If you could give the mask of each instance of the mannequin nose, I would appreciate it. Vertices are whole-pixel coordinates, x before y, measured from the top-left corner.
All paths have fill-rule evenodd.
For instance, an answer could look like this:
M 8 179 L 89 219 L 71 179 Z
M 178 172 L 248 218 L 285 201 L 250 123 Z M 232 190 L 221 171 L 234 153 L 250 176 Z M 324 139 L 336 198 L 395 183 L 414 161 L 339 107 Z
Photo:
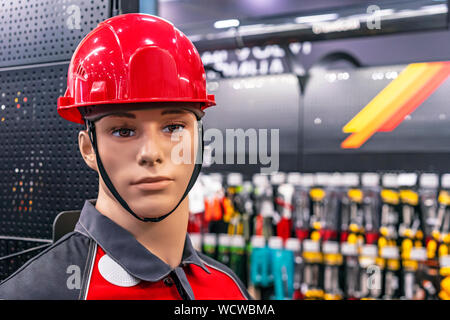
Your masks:
M 140 150 L 139 154 L 138 155 L 138 161 L 139 165 L 150 165 L 152 166 L 158 163 L 162 163 L 162 154 L 161 150 L 159 146 L 156 142 L 151 139 L 147 139 Z

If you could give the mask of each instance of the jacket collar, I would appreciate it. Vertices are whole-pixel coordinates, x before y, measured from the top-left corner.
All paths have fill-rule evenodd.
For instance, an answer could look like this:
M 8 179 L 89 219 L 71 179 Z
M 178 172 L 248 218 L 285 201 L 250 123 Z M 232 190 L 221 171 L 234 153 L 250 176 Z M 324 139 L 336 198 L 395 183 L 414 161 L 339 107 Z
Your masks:
M 74 230 L 87 235 L 97 242 L 107 254 L 133 276 L 146 281 L 156 281 L 160 280 L 169 274 L 173 269 L 158 257 L 141 245 L 131 233 L 117 224 L 107 217 L 99 212 L 95 207 L 96 199 L 86 200 L 81 212 L 79 220 Z M 193 247 L 190 238 L 187 233 L 182 257 L 181 266 L 188 264 L 194 264 L 202 268 L 205 272 L 210 273 L 200 258 L 197 252 Z

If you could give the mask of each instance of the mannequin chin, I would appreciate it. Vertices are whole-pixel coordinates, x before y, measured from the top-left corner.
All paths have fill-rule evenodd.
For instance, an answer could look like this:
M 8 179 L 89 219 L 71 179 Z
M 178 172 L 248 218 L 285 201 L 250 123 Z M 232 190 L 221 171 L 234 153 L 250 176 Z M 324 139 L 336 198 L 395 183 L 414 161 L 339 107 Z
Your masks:
M 97 137 L 98 151 L 104 167 L 111 181 L 120 195 L 127 203 L 133 212 L 142 218 L 155 218 L 165 215 L 174 209 L 185 192 L 194 169 L 197 146 L 197 133 L 198 125 L 196 115 L 200 109 L 198 104 L 182 104 L 142 106 L 131 108 L 127 104 L 121 107 L 115 106 L 107 112 L 101 110 L 96 114 L 90 114 L 91 119 L 97 117 L 95 124 Z M 87 165 L 98 172 L 94 151 L 91 145 L 87 131 L 82 131 L 79 135 L 79 142 L 80 150 Z M 99 197 L 105 197 L 109 205 L 119 206 L 124 210 L 107 187 L 99 174 Z
M 174 209 L 183 195 L 185 191 L 194 168 L 189 168 L 190 171 L 187 169 L 179 176 L 169 181 L 158 190 L 145 190 L 145 186 L 143 187 L 132 184 L 121 184 L 114 182 L 113 178 L 111 178 L 118 192 L 127 203 L 133 212 L 137 214 L 141 218 L 157 218 L 168 213 Z M 116 203 L 117 206 L 121 207 L 120 203 L 115 198 L 106 186 L 102 180 L 100 188 L 107 194 L 110 200 Z

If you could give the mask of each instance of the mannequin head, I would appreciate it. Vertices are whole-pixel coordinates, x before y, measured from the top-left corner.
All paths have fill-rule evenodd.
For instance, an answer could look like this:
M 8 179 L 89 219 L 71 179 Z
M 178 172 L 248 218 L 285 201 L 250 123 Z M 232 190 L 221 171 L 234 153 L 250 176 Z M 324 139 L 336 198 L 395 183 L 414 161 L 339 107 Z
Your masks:
M 185 191 L 194 169 L 198 137 L 198 128 L 197 117 L 201 117 L 203 113 L 197 103 L 155 103 L 142 105 L 117 105 L 99 106 L 84 111 L 85 118 L 95 122 L 99 155 L 111 181 L 121 196 L 138 216 L 142 218 L 153 218 L 161 216 L 172 210 L 181 198 Z M 80 151 L 87 165 L 99 173 L 95 154 L 87 130 L 79 131 L 78 139 Z M 99 193 L 105 194 L 111 202 L 120 207 L 120 205 L 105 184 L 103 180 L 99 174 Z M 144 178 L 154 179 L 149 183 L 137 183 Z

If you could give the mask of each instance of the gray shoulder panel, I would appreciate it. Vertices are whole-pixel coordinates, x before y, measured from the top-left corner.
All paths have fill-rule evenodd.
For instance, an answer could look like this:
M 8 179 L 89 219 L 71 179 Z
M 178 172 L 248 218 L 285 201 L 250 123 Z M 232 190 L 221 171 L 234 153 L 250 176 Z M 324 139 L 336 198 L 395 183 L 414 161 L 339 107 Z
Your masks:
M 236 274 L 230 268 L 214 259 L 200 252 L 198 252 L 199 255 L 201 259 L 206 265 L 210 267 L 220 271 L 228 275 L 236 284 L 239 288 L 244 297 L 249 300 L 254 300 L 253 298 L 248 292 L 245 286 Z
M 60 300 L 71 299 L 79 299 L 84 281 L 85 270 L 87 265 L 89 247 L 92 240 L 78 232 L 71 232 L 63 237 L 39 254 L 28 261 L 17 271 L 0 283 L 0 299 L 28 300 L 41 299 L 56 299 Z

